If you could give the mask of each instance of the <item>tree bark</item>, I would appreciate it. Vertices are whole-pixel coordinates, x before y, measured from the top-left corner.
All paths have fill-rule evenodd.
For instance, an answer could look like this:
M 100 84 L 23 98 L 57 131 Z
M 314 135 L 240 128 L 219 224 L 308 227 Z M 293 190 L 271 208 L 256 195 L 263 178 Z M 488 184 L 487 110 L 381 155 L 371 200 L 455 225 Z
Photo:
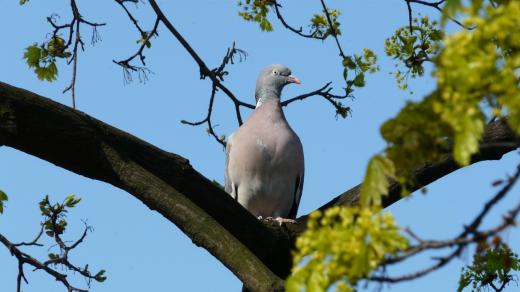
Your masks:
M 253 291 L 283 291 L 283 282 L 272 267 L 286 267 L 290 264 L 289 241 L 281 236 L 277 236 L 276 229 L 270 229 L 266 227 L 222 190 L 191 167 L 189 161 L 180 156 L 163 151 L 129 134 L 101 122 L 83 113 L 27 91 L 0 82 L 0 145 L 6 145 L 50 162 L 81 175 L 108 183 L 128 192 L 152 209 L 160 213 L 187 234 L 196 245 L 204 247 L 225 265 Z M 283 251 L 284 257 L 275 255 L 272 251 Z
M 488 124 L 479 146 L 479 152 L 472 156 L 470 165 L 481 161 L 498 160 L 504 155 L 520 147 L 520 139 L 509 126 L 506 121 L 498 120 Z M 463 167 L 456 163 L 451 154 L 447 154 L 443 159 L 436 163 L 427 164 L 412 171 L 414 179 L 414 183 L 408 188 L 411 193 Z M 349 206 L 357 204 L 360 196 L 361 184 L 358 184 L 317 209 L 322 211 L 334 206 Z M 387 207 L 398 201 L 402 198 L 400 184 L 393 180 L 390 184 L 388 195 L 383 197 L 383 206 Z M 292 236 L 296 236 L 304 230 L 309 215 L 305 215 L 298 218 L 296 225 L 290 228 Z
M 291 250 L 296 236 L 305 230 L 307 215 L 300 217 L 295 224 L 285 224 L 281 227 L 272 222 L 260 222 L 221 189 L 191 167 L 188 160 L 178 155 L 164 151 L 148 143 L 85 114 L 28 91 L 0 82 L 0 145 L 5 145 L 35 156 L 86 177 L 106 182 L 126 191 L 175 224 L 197 245 L 206 249 L 231 270 L 251 291 L 283 291 L 283 278 L 289 274 L 291 266 Z M 520 146 L 520 141 L 503 121 L 489 124 L 481 145 L 481 152 L 474 156 L 472 162 L 500 159 L 504 155 Z M 456 170 L 458 166 L 448 154 L 441 162 L 420 167 L 413 172 L 417 182 L 416 188 L 424 186 Z M 352 205 L 357 203 L 359 196 L 359 184 L 318 209 L 322 210 L 337 205 Z M 384 204 L 388 206 L 401 198 L 399 184 L 392 183 L 389 195 L 385 197 Z

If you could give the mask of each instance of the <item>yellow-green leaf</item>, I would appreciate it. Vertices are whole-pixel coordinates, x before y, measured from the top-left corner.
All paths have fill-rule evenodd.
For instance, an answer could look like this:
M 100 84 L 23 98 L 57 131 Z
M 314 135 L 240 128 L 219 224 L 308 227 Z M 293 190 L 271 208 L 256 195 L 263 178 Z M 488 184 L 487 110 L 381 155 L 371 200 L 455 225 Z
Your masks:
M 382 195 L 386 195 L 388 192 L 388 178 L 395 176 L 395 170 L 393 162 L 384 156 L 379 155 L 373 157 L 369 162 L 364 181 L 361 187 L 361 193 L 360 202 L 361 206 L 368 206 L 370 205 L 381 206 L 381 199 Z

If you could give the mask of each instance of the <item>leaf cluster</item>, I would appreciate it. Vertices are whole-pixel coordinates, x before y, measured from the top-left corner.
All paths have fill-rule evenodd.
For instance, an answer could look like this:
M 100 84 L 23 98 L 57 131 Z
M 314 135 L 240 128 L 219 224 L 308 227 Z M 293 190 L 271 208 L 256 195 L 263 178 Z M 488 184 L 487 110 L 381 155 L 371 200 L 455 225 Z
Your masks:
M 368 277 L 380 264 L 386 257 L 406 248 L 408 244 L 407 240 L 401 235 L 398 227 L 392 215 L 379 209 L 348 207 L 334 207 L 323 212 L 317 211 L 311 214 L 306 231 L 296 240 L 296 250 L 294 254 L 294 260 L 296 264 L 291 275 L 286 282 L 286 291 L 300 291 L 304 288 L 308 291 L 326 291 L 334 286 L 337 291 L 355 291 L 354 288 L 359 280 Z
M 325 9 L 322 14 L 314 14 L 310 21 L 309 26 L 311 30 L 311 36 L 315 38 L 324 39 L 332 35 L 337 35 L 335 36 L 341 35 L 341 30 L 339 29 L 340 25 L 338 18 L 341 14 L 339 10 L 335 9 L 327 9 L 328 15 L 330 16 L 331 24 L 330 26 L 325 13 Z
M 520 258 L 505 244 L 501 242 L 497 246 L 484 249 L 478 252 L 474 255 L 472 264 L 462 269 L 462 273 L 459 282 L 458 292 L 462 292 L 467 287 L 471 285 L 471 291 L 476 292 L 485 291 L 491 288 L 497 291 L 501 291 L 509 283 L 515 280 L 514 275 L 511 273 L 520 271 Z
M 365 48 L 363 50 L 363 55 L 359 55 L 355 54 L 344 57 L 342 61 L 343 71 L 343 77 L 346 83 L 345 92 L 345 96 L 351 96 L 351 94 L 354 90 L 354 87 L 361 88 L 365 86 L 365 73 L 374 73 L 379 70 L 379 66 L 376 65 L 377 59 L 377 55 L 369 49 Z M 340 115 L 344 118 L 347 116 Z M 353 77 L 349 76 L 353 74 Z
M 23 57 L 30 68 L 33 68 L 36 75 L 39 80 L 44 80 L 51 82 L 57 79 L 58 73 L 58 69 L 56 63 L 58 58 L 67 58 L 71 57 L 71 53 L 66 50 L 65 40 L 59 36 L 53 36 L 50 40 L 39 45 L 38 44 L 34 44 L 26 48 Z
M 0 214 L 2 214 L 4 209 L 4 202 L 8 200 L 8 197 L 6 193 L 1 190 L 0 191 Z
M 243 2 L 239 1 L 238 5 L 243 9 L 237 13 L 245 20 L 258 23 L 262 31 L 273 31 L 272 25 L 267 17 L 271 5 L 276 5 L 273 0 L 244 0 Z
M 385 51 L 387 55 L 399 61 L 400 62 L 395 65 L 397 69 L 395 73 L 392 73 L 396 79 L 399 88 L 404 90 L 408 88 L 408 77 L 416 78 L 424 75 L 424 62 L 429 61 L 438 53 L 441 47 L 441 41 L 444 35 L 438 26 L 437 21 L 431 20 L 426 16 L 419 19 L 415 17 L 412 21 L 412 25 L 399 28 L 391 37 L 385 40 Z M 404 64 L 404 70 L 402 67 Z
M 470 14 L 463 24 L 469 26 L 475 26 L 474 30 L 466 30 L 455 33 L 445 38 L 443 47 L 435 61 L 436 69 L 434 74 L 437 79 L 437 90 L 420 102 L 408 102 L 398 115 L 382 125 L 381 132 L 388 145 L 383 154 L 394 164 L 396 178 L 405 185 L 410 182 L 410 176 L 400 170 L 414 169 L 426 163 L 436 162 L 451 149 L 454 159 L 461 165 L 467 165 L 472 155 L 478 151 L 478 143 L 484 131 L 485 121 L 492 116 L 486 116 L 484 105 L 495 116 L 507 118 L 510 125 L 516 132 L 520 134 L 520 89 L 519 85 L 520 49 L 520 2 L 512 1 L 497 7 L 489 6 L 479 6 L 479 1 L 474 1 L 466 10 Z M 364 184 L 371 185 L 382 185 L 374 180 L 392 175 L 378 168 L 379 175 L 366 176 Z M 378 202 L 375 192 L 362 192 L 362 196 L 369 196 L 371 201 Z M 363 188 L 368 191 L 374 188 Z
M 68 259 L 68 252 L 73 249 L 82 241 L 85 236 L 87 231 L 91 229 L 91 227 L 86 226 L 86 229 L 82 237 L 74 244 L 70 246 L 66 245 L 61 236 L 65 231 L 68 224 L 66 220 L 66 216 L 69 210 L 75 207 L 81 200 L 81 198 L 71 194 L 64 199 L 62 203 L 51 203 L 47 194 L 39 203 L 39 207 L 42 215 L 44 218 L 43 225 L 46 235 L 55 239 L 57 244 L 60 249 L 60 254 L 50 253 L 48 255 L 49 260 L 45 263 L 56 265 L 60 264 L 79 273 L 87 278 L 87 280 L 93 279 L 98 282 L 104 282 L 107 278 L 105 275 L 106 270 L 101 270 L 93 275 L 87 265 L 81 269 L 72 265 Z
M 381 134 L 388 144 L 384 151 L 370 160 L 361 189 L 360 208 L 335 208 L 324 214 L 318 213 L 310 217 L 308 230 L 297 240 L 293 273 L 287 284 L 288 291 L 300 291 L 305 287 L 310 291 L 323 291 L 333 287 L 341 291 L 352 291 L 360 279 L 366 278 L 378 268 L 385 256 L 401 251 L 407 247 L 406 239 L 399 234 L 399 230 L 393 219 L 382 219 L 385 215 L 378 213 L 382 206 L 382 196 L 388 193 L 389 180 L 394 179 L 401 183 L 404 190 L 415 184 L 411 171 L 427 164 L 436 162 L 451 153 L 458 164 L 466 166 L 477 151 L 487 120 L 495 117 L 506 118 L 512 128 L 520 134 L 520 9 L 520 1 L 501 1 L 500 6 L 483 1 L 458 2 L 468 17 L 463 22 L 466 27 L 475 27 L 471 30 L 465 30 L 446 36 L 436 22 L 425 17 L 413 20 L 413 26 L 401 28 L 385 42 L 387 54 L 400 61 L 414 77 L 424 75 L 424 62 L 431 61 L 436 67 L 433 74 L 437 79 L 437 89 L 421 101 L 407 103 L 397 116 L 384 123 L 381 128 Z M 364 66 L 351 57 L 345 57 L 343 64 L 347 74 L 351 71 Z M 491 252 L 476 263 L 480 268 L 485 269 L 497 255 Z M 345 76 L 345 80 L 355 86 L 364 84 L 362 76 L 351 79 Z M 464 279 L 480 283 L 472 269 Z M 398 83 L 404 84 L 406 78 L 402 76 Z M 379 232 L 383 233 L 387 241 L 381 240 Z M 502 264 L 502 268 L 508 269 L 508 265 Z M 505 250 L 497 250 L 503 255 Z
M 53 237 L 56 235 L 60 235 L 64 233 L 67 226 L 67 221 L 65 220 L 68 209 L 75 207 L 82 199 L 73 195 L 68 195 L 62 203 L 57 203 L 51 204 L 47 194 L 39 203 L 39 207 L 42 215 L 45 219 L 43 223 L 45 231 L 48 236 Z

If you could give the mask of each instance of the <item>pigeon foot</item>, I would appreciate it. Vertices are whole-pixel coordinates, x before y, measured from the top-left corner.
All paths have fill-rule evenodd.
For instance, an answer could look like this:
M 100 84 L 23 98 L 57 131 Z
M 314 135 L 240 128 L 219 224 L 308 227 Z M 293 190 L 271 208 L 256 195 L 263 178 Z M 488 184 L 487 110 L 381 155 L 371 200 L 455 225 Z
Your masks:
M 296 223 L 296 221 L 292 219 L 279 217 L 273 218 L 275 217 L 266 217 L 265 219 L 260 216 L 259 215 L 258 219 L 263 220 L 261 219 L 268 221 L 276 221 L 281 227 L 283 224 L 284 223 Z

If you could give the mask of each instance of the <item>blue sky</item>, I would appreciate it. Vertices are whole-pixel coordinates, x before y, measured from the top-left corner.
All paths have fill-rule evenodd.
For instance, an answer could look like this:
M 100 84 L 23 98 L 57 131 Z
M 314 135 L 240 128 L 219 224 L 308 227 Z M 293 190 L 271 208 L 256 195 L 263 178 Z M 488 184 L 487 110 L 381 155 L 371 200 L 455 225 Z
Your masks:
M 8 147 L 0 147 L 0 188 L 11 196 L 5 211 L 0 217 L 0 232 L 13 241 L 29 240 L 38 231 L 39 211 L 37 204 L 46 193 L 57 202 L 72 192 L 84 199 L 69 217 L 69 239 L 74 240 L 81 232 L 81 219 L 86 219 L 95 229 L 72 255 L 72 260 L 80 265 L 88 262 L 93 269 L 107 269 L 108 280 L 102 284 L 93 284 L 91 291 L 239 291 L 241 285 L 237 278 L 207 252 L 197 247 L 175 226 L 128 194 L 109 185 L 80 176 Z M 111 0 L 95 5 L 88 1 L 78 1 L 80 10 L 87 20 L 109 23 L 99 30 L 103 41 L 93 47 L 89 45 L 79 58 L 77 93 L 79 110 L 167 150 L 188 158 L 194 167 L 208 178 L 223 182 L 224 151 L 203 129 L 180 125 L 180 119 L 197 120 L 205 116 L 211 83 L 199 79 L 198 67 L 164 27 L 159 27 L 160 38 L 153 40 L 151 50 L 147 50 L 147 65 L 154 72 L 145 85 L 135 82 L 125 86 L 122 70 L 111 61 L 125 59 L 135 52 L 138 34 L 120 7 Z M 369 157 L 383 149 L 385 145 L 379 134 L 379 125 L 398 112 L 406 100 L 419 99 L 435 87 L 435 80 L 428 76 L 410 83 L 413 95 L 398 89 L 392 76 L 388 74 L 393 68 L 394 61 L 384 55 L 384 39 L 407 22 L 406 6 L 402 0 L 353 0 L 349 1 L 328 1 L 329 7 L 341 9 L 342 35 L 340 39 L 347 54 L 359 53 L 367 46 L 379 55 L 380 72 L 367 78 L 367 88 L 355 91 L 356 99 L 349 104 L 353 110 L 352 116 L 344 120 L 335 118 L 331 105 L 317 97 L 293 104 L 285 111 L 290 124 L 303 141 L 306 160 L 306 178 L 299 214 L 306 214 L 361 181 Z M 285 99 L 318 88 L 330 81 L 341 90 L 341 66 L 332 39 L 324 42 L 300 38 L 284 29 L 273 19 L 275 31 L 271 33 L 260 32 L 256 24 L 246 23 L 238 17 L 236 1 L 201 0 L 197 1 L 159 1 L 161 6 L 172 22 L 210 67 L 218 66 L 227 48 L 233 41 L 249 55 L 246 61 L 229 67 L 230 74 L 225 83 L 242 100 L 254 103 L 254 82 L 260 69 L 271 63 L 284 63 L 303 81 L 301 86 L 287 86 L 284 92 Z M 400 224 L 411 227 L 424 239 L 445 239 L 455 236 L 479 211 L 483 203 L 496 191 L 491 182 L 512 173 L 519 160 L 517 153 L 511 153 L 499 161 L 484 162 L 456 172 L 429 186 L 427 195 L 417 194 L 390 207 Z M 44 41 L 51 29 L 44 18 L 56 12 L 64 22 L 69 20 L 68 1 L 49 2 L 33 0 L 21 8 L 16 0 L 3 2 L 0 13 L 2 65 L 0 80 L 70 105 L 70 95 L 60 93 L 70 82 L 70 69 L 62 63 L 58 80 L 51 84 L 37 80 L 22 59 L 23 49 L 32 43 Z M 455 291 L 461 267 L 472 260 L 469 252 L 443 269 L 419 280 L 392 286 L 387 291 Z M 320 10 L 319 1 L 285 1 L 283 10 L 289 23 L 305 25 L 312 15 Z M 232 105 L 225 96 L 218 94 L 214 119 L 219 134 L 231 134 L 237 126 Z M 6 249 L 0 249 L 0 291 L 14 291 L 16 282 L 16 262 Z M 23 291 L 61 291 L 61 285 L 44 273 L 26 270 L 29 283 Z M 517 186 L 485 223 L 489 227 L 499 222 L 501 214 L 519 198 Z M 389 272 L 396 275 L 428 265 L 430 253 Z M 147 4 L 135 10 L 145 28 L 151 29 L 154 19 Z M 518 229 L 503 234 L 513 248 L 520 246 Z M 47 249 L 28 249 L 43 258 L 47 253 Z M 91 31 L 85 27 L 82 32 L 88 45 Z M 433 12 L 417 7 L 415 11 L 439 16 Z M 80 286 L 85 283 L 77 276 L 74 281 Z M 250 114 L 250 110 L 242 110 L 244 117 Z M 513 285 L 508 291 L 518 289 Z

